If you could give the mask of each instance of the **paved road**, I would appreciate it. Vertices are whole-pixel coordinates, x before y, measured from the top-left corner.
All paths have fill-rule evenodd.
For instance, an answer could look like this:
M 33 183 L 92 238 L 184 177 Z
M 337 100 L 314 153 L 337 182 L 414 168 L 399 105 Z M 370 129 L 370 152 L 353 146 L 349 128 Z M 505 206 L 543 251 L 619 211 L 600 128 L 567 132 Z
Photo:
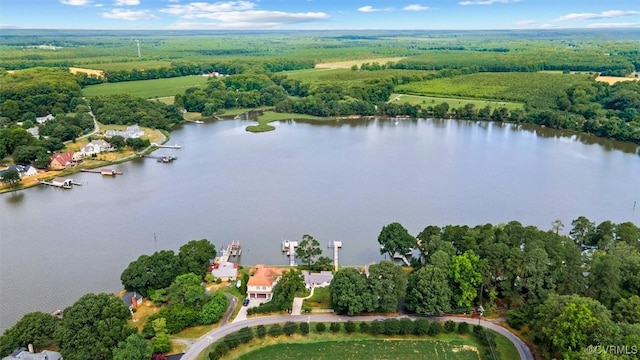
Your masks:
M 217 328 L 203 336 L 190 346 L 187 351 L 180 360 L 195 360 L 199 354 L 203 352 L 209 345 L 227 335 L 235 332 L 245 327 L 253 327 L 259 325 L 268 325 L 276 323 L 283 323 L 288 321 L 299 322 L 341 322 L 352 321 L 356 322 L 382 320 L 388 318 L 388 316 L 354 316 L 354 317 L 335 315 L 279 315 L 275 316 L 270 316 L 251 318 L 243 321 L 235 322 Z M 505 329 L 488 321 L 480 320 L 479 324 L 484 327 L 495 331 L 504 336 L 512 342 L 518 351 L 522 360 L 535 360 L 528 346 L 520 339 L 512 333 Z M 451 320 L 457 322 L 467 322 L 474 325 L 479 320 L 454 317 L 438 317 L 428 319 L 443 321 Z

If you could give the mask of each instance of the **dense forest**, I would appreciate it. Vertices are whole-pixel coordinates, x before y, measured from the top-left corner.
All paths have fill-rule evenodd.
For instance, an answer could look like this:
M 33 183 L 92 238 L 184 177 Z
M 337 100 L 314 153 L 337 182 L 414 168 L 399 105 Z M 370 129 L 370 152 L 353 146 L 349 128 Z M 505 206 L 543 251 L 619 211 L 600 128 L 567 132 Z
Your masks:
M 557 220 L 547 232 L 515 221 L 506 224 L 469 226 L 451 225 L 442 227 L 428 226 L 414 238 L 399 222 L 383 227 L 378 238 L 382 253 L 391 256 L 413 252 L 412 269 L 408 276 L 401 268 L 388 261 L 370 266 L 366 273 L 350 268 L 341 269 L 335 275 L 330 287 L 332 309 L 350 315 L 366 312 L 393 312 L 402 301 L 406 310 L 417 314 L 438 315 L 449 313 L 469 313 L 480 305 L 489 313 L 508 311 L 508 324 L 515 329 L 528 329 L 528 337 L 539 346 L 538 350 L 546 358 L 586 359 L 593 355 L 586 352 L 588 346 L 617 344 L 640 348 L 640 229 L 632 223 L 615 224 L 609 221 L 596 224 L 582 216 L 573 221 L 568 236 L 560 234 L 564 225 Z

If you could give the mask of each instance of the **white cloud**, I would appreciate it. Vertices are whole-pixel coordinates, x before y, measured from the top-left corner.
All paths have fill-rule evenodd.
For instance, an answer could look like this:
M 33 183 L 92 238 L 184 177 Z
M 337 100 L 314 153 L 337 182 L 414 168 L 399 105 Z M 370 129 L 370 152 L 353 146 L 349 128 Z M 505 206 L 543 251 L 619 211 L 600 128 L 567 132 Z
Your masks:
M 233 11 L 243 11 L 255 9 L 255 3 L 248 1 L 229 1 L 227 2 L 218 2 L 214 3 L 198 2 L 194 2 L 182 5 L 168 5 L 168 7 L 160 10 L 162 12 L 174 15 L 179 15 L 184 18 L 192 18 L 202 14 Z
M 104 5 L 100 3 L 96 4 L 95 3 L 94 7 L 103 7 Z
M 403 7 L 403 10 L 408 11 L 425 11 L 430 9 L 430 7 L 417 4 L 413 4 Z
M 557 26 L 552 24 L 542 24 L 538 27 L 541 29 L 550 29 L 557 28 Z
M 135 6 L 140 4 L 140 0 L 115 0 L 114 6 Z
M 501 4 L 505 4 L 518 2 L 521 0 L 469 0 L 467 1 L 462 1 L 458 3 L 461 5 L 465 5 L 463 6 L 470 5 L 492 5 L 497 3 Z
M 536 21 L 534 20 L 521 20 L 516 22 L 516 25 L 531 25 L 536 23 Z
M 640 11 L 636 11 L 632 10 L 628 11 L 614 10 L 610 10 L 608 11 L 604 11 L 600 13 L 573 13 L 565 15 L 554 20 L 557 21 L 582 20 L 587 20 L 609 18 L 613 18 L 640 14 Z
M 180 1 L 178 0 L 168 0 L 168 2 L 173 3 L 177 3 Z
M 358 8 L 358 11 L 367 13 L 372 12 L 376 12 L 381 10 L 379 9 L 374 8 L 371 6 L 365 6 Z
M 60 0 L 60 3 L 67 5 L 78 6 L 82 6 L 87 5 L 93 1 L 89 0 Z
M 171 27 L 177 29 L 196 29 L 200 28 L 213 29 L 235 29 L 264 28 L 315 21 L 324 21 L 330 18 L 326 13 L 318 12 L 296 13 L 289 13 L 278 11 L 257 11 L 230 12 L 221 12 L 202 14 L 189 18 L 216 20 L 216 23 L 208 23 L 178 22 Z
M 593 23 L 586 26 L 589 28 L 640 28 L 640 23 Z
M 141 10 L 137 11 L 121 9 L 117 8 L 106 12 L 101 13 L 102 17 L 112 19 L 117 19 L 133 21 L 140 20 L 157 19 L 158 17 L 154 15 L 148 10 Z

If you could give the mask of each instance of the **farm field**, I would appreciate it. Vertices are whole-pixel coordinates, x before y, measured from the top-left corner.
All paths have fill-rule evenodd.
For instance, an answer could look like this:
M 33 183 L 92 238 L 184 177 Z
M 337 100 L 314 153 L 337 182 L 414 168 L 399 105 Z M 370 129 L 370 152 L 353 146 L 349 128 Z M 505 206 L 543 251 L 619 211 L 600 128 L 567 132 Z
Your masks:
M 423 108 L 428 106 L 432 106 L 446 102 L 446 103 L 455 108 L 463 107 L 468 104 L 473 104 L 477 110 L 478 109 L 486 107 L 487 105 L 492 109 L 504 107 L 510 110 L 517 109 L 522 109 L 524 105 L 522 103 L 512 102 L 505 102 L 473 99 L 451 98 L 441 97 L 425 96 L 402 94 L 392 94 L 390 101 L 394 101 L 400 103 L 408 103 L 412 105 L 419 105 Z
M 105 71 L 107 72 L 112 71 L 128 71 L 134 69 L 140 70 L 162 68 L 168 68 L 172 65 L 170 61 L 148 60 L 138 60 L 134 58 L 130 61 L 115 62 L 107 63 L 91 63 L 83 64 L 83 67 Z
M 605 76 L 598 76 L 594 81 L 605 82 L 611 85 L 612 85 L 618 82 L 627 81 L 638 81 L 639 79 L 631 77 L 625 77 Z
M 564 74 L 542 73 L 478 73 L 467 75 L 416 82 L 404 85 L 397 85 L 395 92 L 416 95 L 469 98 L 474 99 L 493 99 L 497 101 L 505 101 L 522 102 L 536 100 L 542 102 L 554 101 L 555 95 L 581 83 L 589 84 L 593 81 L 589 75 L 581 74 Z M 544 104 L 550 106 L 554 104 Z
M 184 77 L 166 78 L 162 79 L 144 80 L 101 84 L 88 86 L 82 90 L 84 96 L 88 97 L 119 94 L 123 93 L 130 94 L 140 97 L 147 98 L 172 97 L 177 94 L 182 94 L 187 88 L 198 86 L 204 86 L 209 78 L 198 76 L 186 76 Z
M 389 69 L 373 71 L 361 70 L 355 71 L 348 68 L 315 68 L 313 69 L 307 69 L 284 72 L 289 78 L 316 84 L 319 83 L 340 82 L 354 83 L 362 83 L 368 80 L 375 80 L 387 78 L 395 78 L 399 80 L 398 83 L 402 82 L 404 78 L 414 80 L 419 80 L 435 71 L 417 70 L 407 70 Z
M 309 343 L 284 343 L 267 346 L 238 357 L 239 360 L 248 360 L 295 359 L 308 358 L 309 354 L 313 354 L 313 359 L 409 359 L 417 357 L 427 359 L 442 359 L 477 360 L 479 355 L 476 346 L 470 344 L 471 342 L 464 339 L 448 341 L 408 339 L 378 339 L 374 340 L 338 341 L 332 341 Z
M 360 60 L 350 60 L 340 61 L 321 63 L 316 64 L 315 68 L 343 69 L 350 69 L 354 65 L 360 66 L 365 63 L 372 63 L 385 64 L 389 62 L 396 62 L 401 60 L 406 57 L 386 57 L 384 58 L 375 58 Z

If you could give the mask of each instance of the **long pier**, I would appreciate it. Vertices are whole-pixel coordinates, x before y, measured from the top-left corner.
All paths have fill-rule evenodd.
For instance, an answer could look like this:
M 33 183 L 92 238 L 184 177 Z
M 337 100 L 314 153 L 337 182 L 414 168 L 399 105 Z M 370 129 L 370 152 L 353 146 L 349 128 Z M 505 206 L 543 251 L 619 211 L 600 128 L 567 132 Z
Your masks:
M 39 184 L 50 186 L 51 186 L 64 189 L 72 189 L 72 185 L 69 185 L 72 183 L 66 183 L 60 184 L 49 181 L 45 181 L 41 180 L 40 179 Z
M 168 163 L 178 159 L 178 157 L 173 155 L 141 155 L 141 157 L 155 159 L 159 162 Z
M 81 169 L 82 172 L 95 173 L 104 175 L 108 176 L 123 175 L 123 172 L 105 168 L 106 169 Z
M 228 262 L 230 257 L 240 257 L 241 253 L 241 247 L 240 242 L 236 240 L 229 244 L 225 250 L 222 250 L 222 255 L 217 258 L 216 258 L 215 262 L 220 263 L 224 263 Z
M 150 144 L 152 145 L 159 148 L 179 149 L 181 149 L 182 146 L 178 144 L 168 145 L 163 145 L 155 143 Z

